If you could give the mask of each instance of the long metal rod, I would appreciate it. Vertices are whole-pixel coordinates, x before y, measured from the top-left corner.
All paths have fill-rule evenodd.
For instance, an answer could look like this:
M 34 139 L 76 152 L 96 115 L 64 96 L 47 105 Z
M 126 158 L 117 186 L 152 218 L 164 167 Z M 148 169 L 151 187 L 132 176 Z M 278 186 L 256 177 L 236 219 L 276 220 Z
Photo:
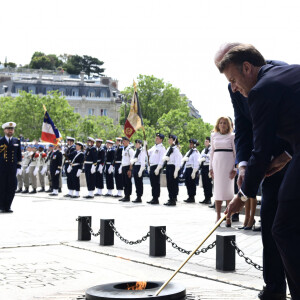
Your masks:
M 215 226 L 209 233 L 205 238 L 199 245 L 188 257 L 180 266 L 172 275 L 161 287 L 155 295 L 156 296 L 158 296 L 161 292 L 169 283 L 181 269 L 190 259 L 196 252 L 204 243 L 211 235 L 220 225 L 224 220 L 226 217 L 226 215 L 224 215 L 215 225 Z

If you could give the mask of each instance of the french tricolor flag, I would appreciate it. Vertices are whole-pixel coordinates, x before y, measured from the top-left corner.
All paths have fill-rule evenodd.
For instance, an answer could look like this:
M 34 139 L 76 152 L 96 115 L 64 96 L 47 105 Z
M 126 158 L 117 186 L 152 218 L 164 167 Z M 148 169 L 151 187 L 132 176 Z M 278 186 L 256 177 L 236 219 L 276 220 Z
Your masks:
M 42 129 L 41 140 L 44 142 L 48 142 L 52 144 L 57 145 L 62 138 L 62 137 L 59 131 L 51 119 L 47 111 L 45 111 L 44 119 Z

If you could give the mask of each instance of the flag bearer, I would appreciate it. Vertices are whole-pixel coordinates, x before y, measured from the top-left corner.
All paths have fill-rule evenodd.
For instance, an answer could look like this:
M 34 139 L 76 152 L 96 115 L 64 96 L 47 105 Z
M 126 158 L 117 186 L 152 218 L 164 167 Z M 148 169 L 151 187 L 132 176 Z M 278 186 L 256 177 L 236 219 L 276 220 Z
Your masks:
M 52 196 L 58 196 L 59 186 L 59 178 L 61 173 L 62 167 L 62 160 L 63 156 L 61 151 L 60 150 L 60 146 L 58 143 L 54 148 L 53 152 L 51 156 L 50 166 L 50 170 L 52 182 L 52 186 L 53 190 L 51 194 L 48 195 Z
M 48 178 L 49 188 L 46 192 L 51 193 L 53 190 L 52 186 L 52 182 L 50 168 L 51 157 L 52 157 L 54 146 L 55 145 L 51 144 L 48 146 L 47 157 L 45 163 L 47 167 L 47 170 L 46 170 Z
M 43 145 L 39 145 L 38 147 L 39 159 L 39 179 L 41 187 L 41 189 L 37 192 L 45 192 L 45 175 L 47 168 L 46 163 L 47 155 L 44 151 L 45 147 Z

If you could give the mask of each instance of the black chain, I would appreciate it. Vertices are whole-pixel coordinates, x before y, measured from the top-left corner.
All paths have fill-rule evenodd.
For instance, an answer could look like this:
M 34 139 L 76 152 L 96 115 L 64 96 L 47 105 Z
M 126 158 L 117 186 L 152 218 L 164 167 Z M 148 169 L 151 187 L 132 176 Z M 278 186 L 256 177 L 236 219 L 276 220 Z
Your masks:
M 100 230 L 102 229 L 99 229 L 97 233 L 94 233 L 93 228 L 92 230 L 91 226 L 89 222 L 89 219 L 88 218 L 83 218 L 87 221 L 86 222 L 90 230 L 91 235 L 92 235 L 96 237 L 100 235 Z M 75 220 L 78 221 L 82 219 L 84 219 L 81 217 L 80 217 Z
M 173 248 L 177 249 L 179 252 L 183 253 L 188 254 L 188 255 L 192 253 L 192 251 L 189 251 L 184 249 L 180 247 L 174 242 L 173 241 L 166 233 L 164 229 L 162 229 L 161 232 L 165 237 L 167 242 L 171 243 Z M 206 253 L 208 250 L 213 249 L 216 245 L 216 241 L 212 242 L 214 243 L 209 244 L 206 248 L 202 248 L 201 250 L 197 250 L 195 253 L 195 255 L 198 255 L 202 253 Z
M 116 236 L 120 238 L 120 240 L 127 244 L 132 245 L 139 244 L 147 240 L 147 239 L 150 235 L 150 232 L 149 232 L 144 236 L 142 238 L 135 241 L 130 241 L 121 236 L 121 235 L 117 230 L 114 225 L 113 222 L 109 222 L 109 224 L 116 235 Z
M 233 240 L 232 239 L 231 244 L 235 249 L 238 255 L 243 258 L 245 259 L 246 263 L 252 266 L 258 270 L 263 271 L 263 267 L 253 262 L 250 258 L 245 256 L 244 252 L 240 249 L 238 247 L 235 241 Z

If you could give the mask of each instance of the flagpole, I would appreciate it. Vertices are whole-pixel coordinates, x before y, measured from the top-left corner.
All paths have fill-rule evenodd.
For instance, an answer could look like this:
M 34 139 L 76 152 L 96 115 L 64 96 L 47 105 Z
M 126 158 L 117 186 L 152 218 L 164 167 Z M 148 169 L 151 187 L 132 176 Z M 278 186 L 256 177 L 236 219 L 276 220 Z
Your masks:
M 147 146 L 146 144 L 145 148 L 147 156 L 148 164 L 149 167 L 150 165 L 149 158 L 148 149 L 147 151 Z M 148 141 L 146 139 L 146 136 L 144 126 L 142 127 L 143 129 L 144 141 Z
M 47 110 L 44 104 L 43 103 L 43 108 L 46 114 Z

